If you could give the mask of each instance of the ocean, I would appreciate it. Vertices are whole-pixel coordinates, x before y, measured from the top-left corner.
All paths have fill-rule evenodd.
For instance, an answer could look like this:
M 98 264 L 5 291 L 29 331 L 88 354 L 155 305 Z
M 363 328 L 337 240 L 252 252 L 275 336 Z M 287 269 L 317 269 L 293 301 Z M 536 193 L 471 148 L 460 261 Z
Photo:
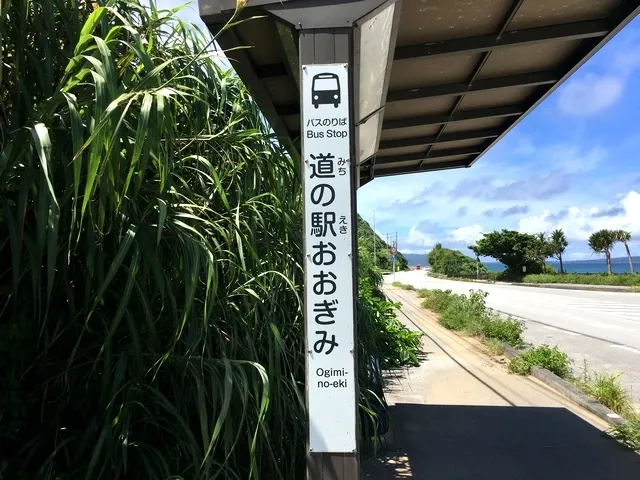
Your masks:
M 606 273 L 606 263 L 603 259 L 602 261 L 571 261 L 563 262 L 564 269 L 568 273 Z M 612 269 L 613 273 L 630 273 L 629 263 L 626 259 L 624 262 L 619 259 L 612 260 Z M 503 271 L 505 266 L 498 262 L 482 262 L 488 270 L 499 272 Z M 555 261 L 548 261 L 547 263 L 559 271 L 559 262 Z M 635 272 L 640 272 L 640 263 L 634 261 L 634 266 Z

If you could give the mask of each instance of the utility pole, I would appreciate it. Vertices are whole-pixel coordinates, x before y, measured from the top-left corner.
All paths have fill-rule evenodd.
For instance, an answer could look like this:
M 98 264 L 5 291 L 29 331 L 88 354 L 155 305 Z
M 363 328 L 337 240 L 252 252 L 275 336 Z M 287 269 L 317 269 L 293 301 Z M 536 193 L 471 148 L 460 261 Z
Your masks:
M 395 275 L 395 269 L 397 249 L 397 231 L 394 233 L 388 233 L 390 232 L 385 233 L 386 241 L 387 248 L 389 249 L 391 254 L 392 271 Z
M 396 264 L 397 246 L 397 231 L 395 234 L 395 240 L 393 234 L 391 234 L 391 238 L 392 246 L 391 250 L 392 254 L 391 261 L 392 259 L 392 270 L 394 277 L 394 281 L 395 279 Z
M 376 231 L 375 212 L 376 211 L 374 208 L 373 213 L 373 251 L 374 267 L 377 267 L 376 244 L 376 239 L 377 235 Z

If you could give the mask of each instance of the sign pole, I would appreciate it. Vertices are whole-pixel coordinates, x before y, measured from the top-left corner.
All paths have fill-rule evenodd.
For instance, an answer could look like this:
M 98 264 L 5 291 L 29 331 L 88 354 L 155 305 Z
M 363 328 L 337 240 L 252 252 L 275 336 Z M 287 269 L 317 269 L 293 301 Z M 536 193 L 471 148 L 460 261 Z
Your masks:
M 397 242 L 394 242 L 392 247 L 391 248 L 391 254 L 392 252 L 391 258 L 392 266 L 392 270 L 394 277 L 393 277 L 395 281 L 395 268 L 396 260 L 397 246 L 396 248 Z
M 308 417 L 307 480 L 356 480 L 360 478 L 358 455 L 358 390 L 356 332 L 357 275 L 356 271 L 357 245 L 355 192 L 357 169 L 355 153 L 353 75 L 351 69 L 352 29 L 300 30 L 300 93 L 304 198 L 306 393 Z

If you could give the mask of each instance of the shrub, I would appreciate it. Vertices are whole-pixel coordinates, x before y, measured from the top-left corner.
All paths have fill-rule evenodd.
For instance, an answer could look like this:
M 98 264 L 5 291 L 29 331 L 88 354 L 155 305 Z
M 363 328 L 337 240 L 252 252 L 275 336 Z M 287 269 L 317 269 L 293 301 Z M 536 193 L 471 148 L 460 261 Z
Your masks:
M 418 296 L 424 299 L 422 306 L 435 312 L 440 313 L 448 304 L 453 296 L 450 290 L 443 291 L 438 289 L 420 289 L 418 292 Z
M 569 378 L 571 374 L 571 361 L 566 353 L 559 350 L 557 346 L 552 348 L 547 345 L 542 345 L 523 352 L 522 355 L 511 360 L 508 367 L 510 372 L 515 374 L 526 375 L 530 374 L 533 366 L 537 366 L 548 370 L 562 378 Z
M 523 344 L 523 338 L 522 336 L 524 328 L 523 323 L 511 317 L 504 319 L 494 314 L 495 315 L 487 316 L 483 321 L 483 326 L 482 330 L 484 335 L 489 338 L 499 340 L 517 348 L 521 347 Z
M 385 299 L 367 280 L 361 280 L 359 286 L 359 335 L 361 346 L 373 340 L 372 344 L 366 349 L 370 352 L 374 352 L 376 356 L 382 363 L 382 368 L 392 368 L 410 365 L 418 365 L 418 355 L 421 350 L 421 341 L 422 333 L 411 330 L 404 326 L 397 318 L 394 310 L 398 305 Z
M 454 294 L 449 290 L 445 291 L 439 290 L 418 290 L 419 296 L 425 299 L 422 304 L 423 307 L 440 314 L 439 321 L 447 329 L 458 331 L 463 331 L 469 334 L 487 339 L 493 339 L 505 342 L 514 347 L 520 347 L 523 343 L 522 333 L 523 329 L 523 323 L 512 318 L 504 319 L 489 310 L 486 306 L 487 292 L 470 290 L 469 296 Z

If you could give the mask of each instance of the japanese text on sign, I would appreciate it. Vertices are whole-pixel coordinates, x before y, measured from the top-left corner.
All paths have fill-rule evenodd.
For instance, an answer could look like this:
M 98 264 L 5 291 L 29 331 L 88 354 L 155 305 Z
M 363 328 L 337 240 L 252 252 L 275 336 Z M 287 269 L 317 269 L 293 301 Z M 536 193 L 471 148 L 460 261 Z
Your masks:
M 351 202 L 350 123 L 349 119 L 348 72 L 346 64 L 308 65 L 303 67 L 302 89 L 303 101 L 303 150 L 305 170 L 304 202 L 305 206 L 305 250 L 307 367 L 308 405 L 310 428 L 309 448 L 315 452 L 351 452 L 356 450 L 356 421 L 354 351 L 354 324 Z

